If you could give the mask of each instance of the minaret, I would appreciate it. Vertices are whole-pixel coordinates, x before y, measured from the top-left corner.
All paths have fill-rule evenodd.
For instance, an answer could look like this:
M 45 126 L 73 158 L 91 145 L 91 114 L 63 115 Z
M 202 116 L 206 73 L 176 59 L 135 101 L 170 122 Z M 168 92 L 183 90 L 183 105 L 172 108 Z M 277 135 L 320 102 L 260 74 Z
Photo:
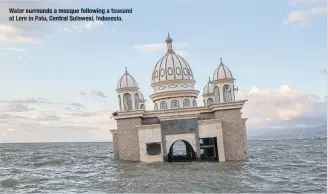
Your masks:
M 173 49 L 172 44 L 173 40 L 170 36 L 168 32 L 168 36 L 166 40 L 167 46 L 167 52 L 173 52 Z

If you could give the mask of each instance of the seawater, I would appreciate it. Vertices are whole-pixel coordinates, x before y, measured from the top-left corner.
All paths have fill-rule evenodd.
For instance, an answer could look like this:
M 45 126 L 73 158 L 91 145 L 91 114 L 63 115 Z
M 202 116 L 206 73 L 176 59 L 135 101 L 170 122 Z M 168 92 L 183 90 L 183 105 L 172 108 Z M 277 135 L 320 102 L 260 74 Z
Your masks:
M 326 192 L 327 186 L 327 138 L 318 139 L 292 140 L 265 140 L 249 141 L 249 161 L 217 163 L 219 162 L 162 163 L 147 164 L 136 162 L 113 161 L 111 152 L 112 148 L 112 143 L 46 143 L 24 144 L 0 144 L 0 193 L 8 194 L 29 193 L 101 193 L 124 192 L 148 192 L 152 193 L 165 192 L 222 192 L 226 193 L 237 192 L 316 192 Z

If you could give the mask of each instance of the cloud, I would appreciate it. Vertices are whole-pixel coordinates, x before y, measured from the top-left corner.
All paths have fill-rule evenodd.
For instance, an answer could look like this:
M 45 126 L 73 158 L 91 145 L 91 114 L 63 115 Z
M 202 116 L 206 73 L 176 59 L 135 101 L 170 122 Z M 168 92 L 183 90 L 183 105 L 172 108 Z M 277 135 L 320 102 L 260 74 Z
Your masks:
M 33 110 L 34 109 L 29 108 L 25 105 L 20 103 L 8 103 L 6 104 L 0 104 L 0 112 L 21 112 Z
M 319 15 L 323 15 L 328 12 L 328 8 L 326 7 L 318 7 L 308 10 L 304 11 L 300 11 L 294 10 L 289 13 L 286 20 L 285 21 L 286 24 L 295 23 L 301 25 L 308 25 L 310 21 L 314 16 Z
M 82 91 L 81 92 L 80 90 L 79 95 L 85 97 L 87 96 L 87 93 Z
M 33 97 L 31 98 L 27 98 L 20 100 L 14 100 L 0 101 L 0 103 L 13 103 L 30 104 L 36 104 L 34 103 L 41 104 L 61 104 L 57 102 L 51 102 L 45 99 L 46 98 L 37 97 Z
M 304 4 L 307 5 L 317 4 L 324 3 L 327 1 L 325 0 L 288 0 L 288 4 L 289 6 L 304 5 Z
M 92 28 L 100 26 L 104 24 L 104 23 L 100 21 L 97 21 L 93 22 L 89 21 L 85 23 L 84 26 L 84 27 L 90 29 L 88 28 Z
M 0 43 L 26 43 L 39 44 L 41 41 L 40 37 L 37 37 L 32 35 L 28 35 L 28 34 L 24 29 L 16 27 L 12 25 L 8 24 L 0 24 Z
M 116 124 L 114 120 L 110 120 L 110 114 L 114 110 L 104 109 L 99 109 L 87 108 L 83 105 L 76 102 L 67 104 L 52 102 L 43 98 L 31 98 L 27 99 L 2 101 L 2 104 L 6 105 L 11 102 L 6 111 L 11 111 L 9 112 L 5 112 L 0 108 L 0 136 L 1 142 L 23 142 L 56 141 L 99 141 L 97 140 L 107 141 L 111 140 L 110 128 L 116 128 Z M 67 106 L 74 108 L 72 109 L 67 109 Z
M 93 91 L 92 90 L 91 95 L 94 96 L 102 98 L 107 98 L 107 96 L 104 96 L 106 95 L 102 92 L 100 91 L 95 90 L 97 91 Z
M 293 6 L 295 7 L 299 5 L 302 5 L 308 7 L 307 9 L 299 10 L 292 10 L 288 15 L 284 22 L 286 24 L 295 24 L 302 25 L 304 26 L 309 24 L 312 19 L 316 16 L 325 15 L 328 11 L 325 0 L 289 0 L 288 3 L 289 6 Z
M 248 99 L 243 109 L 243 116 L 249 118 L 247 124 L 251 127 L 264 127 L 290 126 L 299 124 L 308 125 L 314 124 L 309 121 L 320 118 L 321 122 L 316 124 L 322 124 L 326 122 L 327 118 L 326 105 L 319 97 L 310 93 L 302 92 L 292 88 L 287 85 L 283 85 L 276 89 L 261 89 L 254 86 L 246 95 L 239 91 L 238 94 L 237 99 Z
M 144 53 L 150 53 L 160 51 L 165 51 L 166 47 L 166 43 L 155 43 L 153 44 L 147 44 L 135 45 L 134 48 L 138 51 Z M 188 45 L 188 43 L 173 43 L 173 48 L 179 50 L 185 50 Z
M 16 47 L 3 47 L 1 48 L 0 46 L 0 52 L 27 52 L 24 48 Z
M 188 51 L 181 50 L 177 50 L 179 51 L 176 51 L 176 55 L 177 54 L 183 57 L 187 57 L 188 55 Z
M 69 103 L 70 106 L 73 106 L 79 108 L 84 108 L 84 106 L 80 103 Z

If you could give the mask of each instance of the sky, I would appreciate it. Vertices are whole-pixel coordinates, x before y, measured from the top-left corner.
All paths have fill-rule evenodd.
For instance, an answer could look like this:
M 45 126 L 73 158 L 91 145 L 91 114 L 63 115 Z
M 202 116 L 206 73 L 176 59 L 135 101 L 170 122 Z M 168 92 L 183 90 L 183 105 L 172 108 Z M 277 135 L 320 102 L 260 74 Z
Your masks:
M 39 0 L 10 2 L 1 0 L 0 8 L 0 142 L 99 141 L 111 141 L 110 129 L 116 128 L 115 120 L 110 119 L 111 113 L 119 109 L 115 85 L 127 67 L 129 72 L 137 81 L 141 91 L 147 99 L 147 109 L 152 110 L 153 106 L 149 97 L 153 91 L 150 85 L 152 72 L 157 61 L 165 52 L 165 41 L 168 31 L 174 41 L 173 46 L 174 50 L 186 59 L 191 66 L 196 80 L 196 88 L 201 91 L 220 63 L 220 56 L 235 78 L 238 89 L 238 99 L 248 99 L 243 110 L 243 117 L 248 118 L 247 130 L 258 128 L 268 129 L 296 127 L 313 127 L 327 123 L 327 106 L 324 99 L 328 82 L 328 74 L 322 71 L 328 69 L 327 42 L 327 2 L 323 0 L 170 0 L 163 1 L 155 0 Z M 124 21 L 108 22 L 8 22 L 8 8 L 101 8 L 134 9 L 132 14 L 120 14 Z M 203 103 L 200 95 L 198 105 Z

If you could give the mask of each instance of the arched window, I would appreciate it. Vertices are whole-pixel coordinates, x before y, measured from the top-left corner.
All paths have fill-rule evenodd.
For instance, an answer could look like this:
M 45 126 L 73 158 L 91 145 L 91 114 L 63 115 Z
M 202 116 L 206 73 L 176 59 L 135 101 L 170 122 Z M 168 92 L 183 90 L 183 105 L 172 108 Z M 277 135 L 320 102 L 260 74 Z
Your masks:
M 157 103 L 154 103 L 154 110 L 158 110 L 158 106 Z
M 143 104 L 142 104 L 139 106 L 141 107 L 139 108 L 144 110 L 145 109 L 145 105 Z
M 225 86 L 224 84 L 223 92 L 224 96 L 223 94 L 225 102 L 231 102 L 232 100 L 232 96 L 231 92 L 232 92 L 230 85 L 226 84 Z
M 214 103 L 214 100 L 212 98 L 208 98 L 207 101 L 207 105 L 209 106 Z
M 123 96 L 123 99 L 124 111 L 132 110 L 132 103 L 131 94 L 127 93 L 126 92 Z
M 160 104 L 160 109 L 163 109 L 161 110 L 166 109 L 167 109 L 167 103 L 164 101 L 163 100 Z
M 135 105 L 135 106 L 136 111 L 139 107 L 139 95 L 137 93 L 134 95 Z
M 176 100 L 172 100 L 171 103 L 171 109 L 178 109 L 179 107 L 179 102 Z
M 119 110 L 122 111 L 122 107 L 121 102 L 122 104 L 121 99 L 120 94 L 119 96 L 118 94 L 119 106 Z
M 206 106 L 206 102 L 205 99 L 203 100 L 204 106 Z
M 217 86 L 216 85 L 214 89 L 215 99 L 215 103 L 219 103 L 220 101 L 220 96 L 219 87 Z
M 197 107 L 197 103 L 196 99 L 193 99 L 193 107 Z
M 183 104 L 183 108 L 189 108 L 190 106 L 190 100 L 188 99 L 184 99 Z

